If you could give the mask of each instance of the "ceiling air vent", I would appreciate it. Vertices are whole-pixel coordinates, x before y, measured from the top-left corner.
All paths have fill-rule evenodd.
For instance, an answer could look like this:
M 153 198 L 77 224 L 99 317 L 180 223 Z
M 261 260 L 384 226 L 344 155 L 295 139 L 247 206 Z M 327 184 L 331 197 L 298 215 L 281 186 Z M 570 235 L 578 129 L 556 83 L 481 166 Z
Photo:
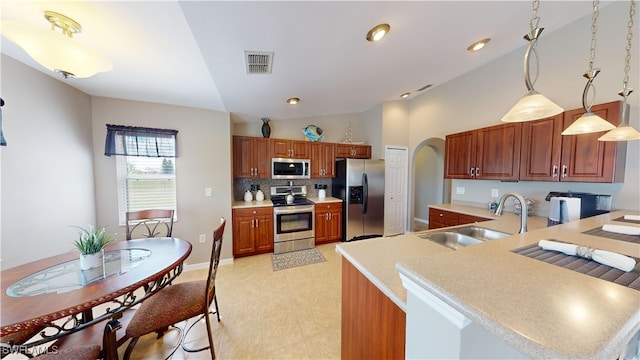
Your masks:
M 245 51 L 245 61 L 247 74 L 271 74 L 273 52 L 263 52 Z

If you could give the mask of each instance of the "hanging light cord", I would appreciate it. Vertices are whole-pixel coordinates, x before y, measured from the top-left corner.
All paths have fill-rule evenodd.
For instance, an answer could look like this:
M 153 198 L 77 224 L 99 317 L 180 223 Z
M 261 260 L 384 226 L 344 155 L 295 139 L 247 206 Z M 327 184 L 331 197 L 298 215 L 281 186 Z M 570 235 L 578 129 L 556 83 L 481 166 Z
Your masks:
M 539 63 L 536 48 L 538 38 L 544 29 L 538 27 L 540 19 L 538 15 L 539 0 L 534 0 L 532 3 L 532 16 L 530 20 L 530 33 L 524 36 L 525 39 L 530 42 L 525 54 L 524 63 L 524 77 L 526 87 L 528 92 L 534 92 L 534 85 L 537 80 L 539 72 Z M 535 63 L 536 69 L 534 78 L 531 80 L 530 63 L 531 53 L 535 58 Z
M 632 29 L 633 29 L 634 22 L 633 18 L 635 14 L 635 0 L 630 0 L 629 20 L 627 24 L 627 40 L 625 61 L 623 83 L 623 88 L 618 94 L 623 97 L 622 116 L 622 122 L 621 126 L 625 126 L 628 125 L 627 106 L 627 99 L 629 95 L 633 92 L 633 88 L 628 88 L 630 66 L 631 54 L 632 39 L 633 35 Z
M 587 78 L 588 80 L 583 92 L 582 100 L 583 108 L 586 113 L 591 113 L 591 106 L 595 98 L 596 94 L 595 86 L 593 86 L 593 82 L 600 71 L 600 69 L 593 69 L 593 64 L 595 60 L 597 38 L 596 34 L 598 29 L 597 24 L 597 20 L 599 13 L 598 7 L 599 5 L 599 0 L 594 0 L 593 3 L 590 50 L 589 63 L 589 70 L 583 74 L 583 77 Z M 593 94 L 591 101 L 587 101 L 590 90 L 593 90 Z

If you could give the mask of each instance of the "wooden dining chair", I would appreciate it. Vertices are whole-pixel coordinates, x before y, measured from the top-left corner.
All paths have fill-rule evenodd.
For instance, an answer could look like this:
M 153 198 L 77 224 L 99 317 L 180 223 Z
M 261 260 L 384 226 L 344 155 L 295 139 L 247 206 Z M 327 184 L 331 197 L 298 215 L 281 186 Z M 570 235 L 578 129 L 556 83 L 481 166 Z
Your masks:
M 144 301 L 140 307 L 133 316 L 126 329 L 126 337 L 131 338 L 123 359 L 128 360 L 134 347 L 141 336 L 161 330 L 180 322 L 199 316 L 198 320 L 181 333 L 181 340 L 172 353 L 181 345 L 186 352 L 196 352 L 210 349 L 211 359 L 215 359 L 215 355 L 210 316 L 214 313 L 210 309 L 212 302 L 215 306 L 215 311 L 218 321 L 220 321 L 215 285 L 215 281 L 220 255 L 226 220 L 221 217 L 219 226 L 213 231 L 213 241 L 208 275 L 206 280 L 194 281 L 174 284 L 164 288 Z M 203 316 L 205 320 L 209 346 L 197 349 L 186 348 L 184 340 L 191 329 Z M 159 332 L 158 337 L 162 336 Z
M 165 237 L 172 237 L 174 210 L 158 209 L 148 209 L 146 210 L 126 212 L 126 239 L 129 240 L 136 238 Z

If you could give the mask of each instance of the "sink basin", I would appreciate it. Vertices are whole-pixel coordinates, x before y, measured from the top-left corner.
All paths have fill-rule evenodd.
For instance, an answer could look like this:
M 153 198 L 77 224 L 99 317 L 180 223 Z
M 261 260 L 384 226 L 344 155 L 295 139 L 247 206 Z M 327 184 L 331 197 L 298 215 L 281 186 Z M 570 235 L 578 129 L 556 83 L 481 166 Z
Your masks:
M 466 246 L 477 244 L 481 243 L 485 241 L 498 239 L 510 236 L 510 234 L 484 228 L 472 225 L 458 228 L 454 228 L 443 231 L 428 232 L 418 235 L 420 238 L 428 240 L 450 248 L 456 250 Z
M 483 241 L 466 235 L 455 232 L 450 231 L 442 232 L 427 233 L 418 236 L 420 237 L 450 248 L 455 250 L 463 247 L 483 242 Z
M 468 227 L 463 227 L 452 229 L 454 232 L 468 236 L 476 239 L 483 240 L 494 240 L 506 237 L 512 235 L 510 234 L 501 232 L 480 227 L 476 226 L 466 226 Z

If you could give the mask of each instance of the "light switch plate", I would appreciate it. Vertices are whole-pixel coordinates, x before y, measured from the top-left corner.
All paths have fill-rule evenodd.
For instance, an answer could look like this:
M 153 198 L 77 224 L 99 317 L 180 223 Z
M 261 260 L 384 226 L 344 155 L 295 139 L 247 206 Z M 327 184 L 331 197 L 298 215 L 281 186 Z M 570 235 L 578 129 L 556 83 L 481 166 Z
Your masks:
M 206 188 L 205 189 L 205 196 L 210 197 L 212 196 L 212 188 L 208 187 Z
M 491 192 L 491 197 L 496 198 L 499 196 L 499 190 L 497 189 L 492 189 Z
M 206 241 L 206 235 L 204 234 L 200 234 L 199 237 L 199 242 L 201 243 L 205 243 Z
M 456 194 L 460 195 L 464 195 L 465 193 L 465 187 L 456 187 Z

